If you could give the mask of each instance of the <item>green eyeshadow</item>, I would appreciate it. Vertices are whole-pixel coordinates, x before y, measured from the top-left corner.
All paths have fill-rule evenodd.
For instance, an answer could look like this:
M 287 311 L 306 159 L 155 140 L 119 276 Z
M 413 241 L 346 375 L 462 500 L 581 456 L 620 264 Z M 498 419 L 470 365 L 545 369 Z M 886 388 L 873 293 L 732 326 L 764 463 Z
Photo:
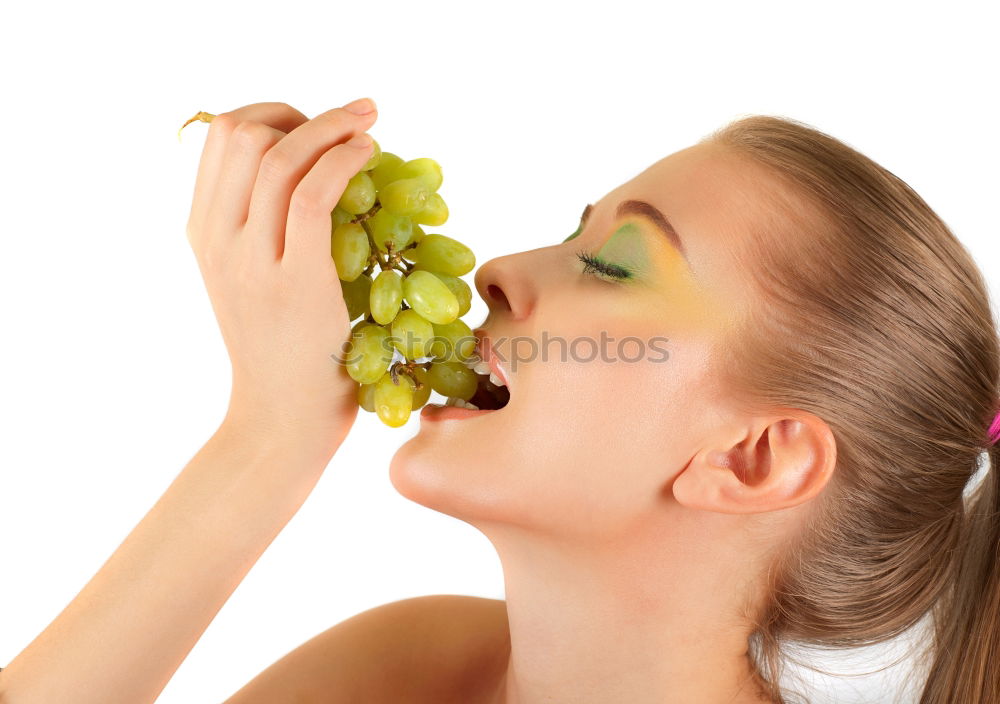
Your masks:
M 640 276 L 648 272 L 650 259 L 646 244 L 646 240 L 640 227 L 631 223 L 626 223 L 617 229 L 598 251 L 597 256 L 606 261 L 626 268 Z

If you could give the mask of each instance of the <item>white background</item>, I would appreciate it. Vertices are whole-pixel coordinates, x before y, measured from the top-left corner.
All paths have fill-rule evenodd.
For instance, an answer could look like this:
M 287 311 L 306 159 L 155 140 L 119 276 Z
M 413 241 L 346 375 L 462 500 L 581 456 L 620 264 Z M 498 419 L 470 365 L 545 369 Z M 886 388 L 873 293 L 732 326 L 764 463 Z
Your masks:
M 558 242 L 573 230 L 584 205 L 732 118 L 753 113 L 784 115 L 807 122 L 866 153 L 913 186 L 968 246 L 996 292 L 998 160 L 996 24 L 985 20 L 986 3 L 634 3 L 433 3 L 409 2 L 274 4 L 212 2 L 16 4 L 6 9 L 0 51 L 3 68 L 0 294 L 3 342 L 0 346 L 0 665 L 6 665 L 78 593 L 215 429 L 228 400 L 228 359 L 184 231 L 206 124 L 190 125 L 179 143 L 176 128 L 199 109 L 215 113 L 259 101 L 286 101 L 311 116 L 364 95 L 376 99 L 381 115 L 371 133 L 387 149 L 407 158 L 430 156 L 442 163 L 451 218 L 440 230 L 472 244 L 479 260 Z M 469 525 L 402 499 L 388 482 L 388 459 L 418 424 L 392 431 L 364 413 L 312 495 L 247 576 L 163 692 L 163 703 L 219 702 L 296 645 L 361 610 L 409 596 L 442 592 L 503 598 L 501 568 L 489 542 Z M 838 684 L 836 701 L 891 701 L 877 678 Z M 478 300 L 467 321 L 480 321 L 486 309 Z

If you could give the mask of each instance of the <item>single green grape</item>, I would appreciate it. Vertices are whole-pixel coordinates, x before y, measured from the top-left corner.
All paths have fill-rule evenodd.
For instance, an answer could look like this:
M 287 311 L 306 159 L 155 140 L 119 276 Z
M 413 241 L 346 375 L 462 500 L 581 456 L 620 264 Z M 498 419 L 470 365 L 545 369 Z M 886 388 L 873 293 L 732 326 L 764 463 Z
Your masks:
M 380 272 L 376 277 L 370 291 L 370 310 L 372 318 L 381 325 L 388 325 L 393 321 L 400 309 L 403 296 L 403 282 L 398 273 L 391 269 L 387 269 Z
M 387 240 L 392 242 L 395 250 L 399 251 L 408 244 L 412 237 L 413 222 L 410 218 L 393 214 L 385 208 L 380 208 L 376 214 L 367 220 L 368 225 L 377 248 L 383 253 L 387 251 L 385 243 Z
M 421 384 L 421 388 L 415 388 L 412 403 L 412 410 L 418 410 L 427 403 L 432 389 L 428 375 L 428 371 L 423 367 L 418 366 L 414 368 L 413 373 L 416 379 Z
M 428 373 L 428 377 L 433 390 L 445 396 L 468 400 L 475 394 L 478 385 L 477 374 L 462 363 L 454 362 L 436 362 L 431 365 Z
M 443 181 L 442 169 L 438 163 L 434 159 L 428 158 L 417 158 L 405 162 L 398 167 L 396 171 L 396 177 L 402 179 L 416 178 L 422 181 L 430 191 L 437 191 L 440 187 Z
M 380 146 L 376 140 L 372 139 L 373 151 L 372 155 L 366 164 L 362 167 L 362 171 L 370 171 L 378 166 L 380 162 L 382 154 Z
M 360 407 L 369 412 L 375 412 L 374 397 L 375 384 L 359 384 L 358 389 L 357 396 Z
M 368 324 L 360 327 L 352 336 L 346 357 L 346 366 L 348 374 L 356 381 L 360 383 L 375 383 L 386 370 L 393 356 L 393 348 L 389 338 L 389 331 L 384 327 L 374 324 Z
M 348 282 L 341 280 L 341 287 L 350 322 L 361 316 L 365 316 L 370 312 L 369 303 L 370 291 L 372 284 L 372 279 L 367 275 L 362 274 L 352 281 Z
M 434 356 L 436 361 L 464 361 L 475 353 L 477 339 L 468 325 L 459 318 L 450 323 L 439 325 L 433 325 L 434 337 L 429 353 Z
M 331 233 L 336 230 L 337 227 L 354 219 L 354 216 L 346 211 L 339 207 L 335 207 L 333 211 L 331 211 Z
M 367 212 L 374 205 L 376 198 L 376 189 L 368 173 L 360 171 L 349 180 L 337 206 L 347 212 L 355 215 Z
M 448 208 L 444 200 L 436 191 L 428 196 L 427 202 L 423 209 L 416 214 L 412 216 L 413 222 L 423 225 L 439 226 L 445 223 L 449 216 Z
M 349 222 L 338 226 L 334 231 L 331 237 L 331 254 L 336 266 L 339 278 L 345 281 L 355 281 L 367 265 L 370 254 L 369 238 L 361 225 Z
M 400 312 L 392 322 L 390 329 L 394 346 L 409 362 L 418 358 L 428 356 L 427 349 L 434 335 L 433 325 L 412 309 L 407 309 Z
M 416 214 L 424 208 L 431 193 L 423 181 L 417 178 L 396 179 L 378 191 L 378 198 L 382 207 L 395 214 L 408 217 Z
M 472 293 L 469 284 L 460 278 L 454 276 L 443 274 L 438 272 L 434 272 L 437 277 L 448 287 L 457 298 L 459 305 L 459 317 L 464 316 L 471 309 Z
M 406 423 L 411 412 L 414 392 L 414 382 L 408 375 L 401 373 L 397 375 L 398 384 L 393 381 L 391 373 L 385 372 L 378 380 L 374 388 L 373 399 L 376 413 L 382 422 L 391 427 L 399 427 Z
M 381 191 L 384 186 L 397 178 L 396 169 L 405 162 L 400 157 L 390 152 L 383 151 L 378 165 L 371 171 L 370 176 L 377 190 Z
M 419 243 L 425 236 L 425 232 L 421 226 L 414 223 L 413 226 L 413 233 L 411 238 L 411 242 Z
M 427 234 L 413 251 L 412 260 L 416 262 L 416 269 L 432 271 L 438 273 L 454 276 L 460 276 L 468 273 L 475 267 L 475 257 L 472 251 L 467 246 L 452 238 L 438 234 Z
M 413 270 L 405 279 L 403 283 L 404 298 L 411 307 L 424 318 L 434 324 L 443 324 L 451 322 L 457 318 L 459 309 L 458 300 L 446 285 L 431 272 L 419 270 Z

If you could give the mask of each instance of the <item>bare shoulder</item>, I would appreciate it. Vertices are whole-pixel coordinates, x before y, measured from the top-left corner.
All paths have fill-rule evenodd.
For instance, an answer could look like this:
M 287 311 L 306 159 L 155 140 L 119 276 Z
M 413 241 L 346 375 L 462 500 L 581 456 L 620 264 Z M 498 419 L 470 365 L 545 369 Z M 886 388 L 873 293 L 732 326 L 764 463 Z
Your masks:
M 374 607 L 345 620 L 310 639 L 275 662 L 227 700 L 224 704 L 333 704 L 357 701 L 471 701 L 503 674 L 509 651 L 506 605 L 502 600 L 446 594 L 414 597 Z

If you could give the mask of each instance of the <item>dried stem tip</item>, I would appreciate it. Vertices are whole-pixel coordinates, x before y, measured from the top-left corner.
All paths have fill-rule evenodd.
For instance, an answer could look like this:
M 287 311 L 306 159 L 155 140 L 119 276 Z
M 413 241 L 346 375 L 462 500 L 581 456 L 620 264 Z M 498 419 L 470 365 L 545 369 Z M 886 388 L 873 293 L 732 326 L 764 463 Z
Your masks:
M 181 136 L 181 130 L 189 124 L 195 121 L 200 121 L 210 123 L 215 116 L 216 115 L 203 111 L 199 111 L 197 114 L 190 118 L 182 125 L 178 131 L 178 139 L 180 142 Z

